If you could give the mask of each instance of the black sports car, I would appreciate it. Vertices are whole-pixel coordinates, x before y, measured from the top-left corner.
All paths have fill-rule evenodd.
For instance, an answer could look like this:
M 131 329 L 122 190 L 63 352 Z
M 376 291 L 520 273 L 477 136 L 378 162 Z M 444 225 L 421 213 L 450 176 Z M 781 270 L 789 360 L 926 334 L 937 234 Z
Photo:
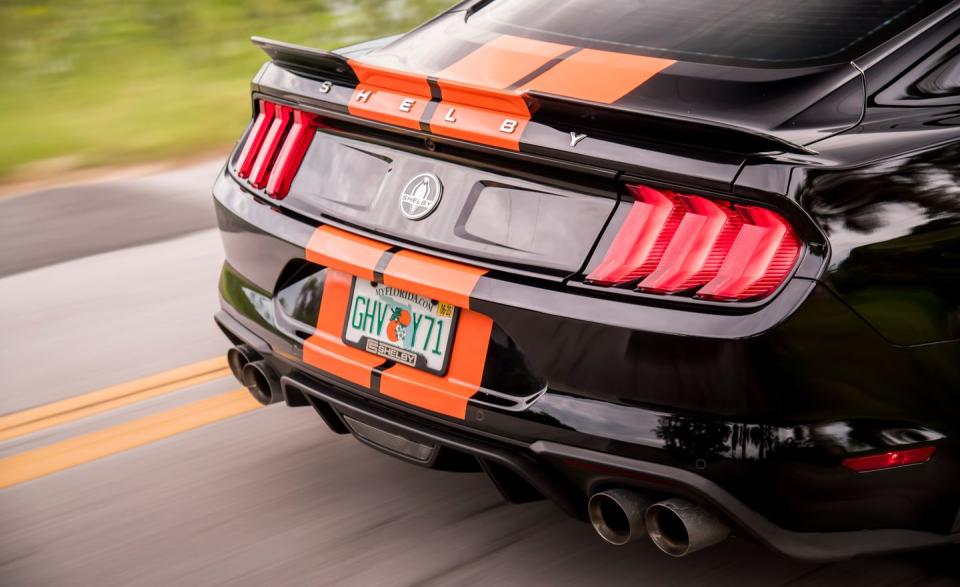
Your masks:
M 260 401 L 313 407 L 331 429 L 413 463 L 449 470 L 486 472 L 507 500 L 518 503 L 547 498 L 616 545 L 649 536 L 663 551 L 679 557 L 738 533 L 793 557 L 825 560 L 960 542 L 960 5 L 939 0 L 647 0 L 472 0 L 461 3 L 409 33 L 330 52 L 255 37 L 270 59 L 252 81 L 253 118 L 213 189 L 226 252 L 217 321 L 231 341 L 230 367 Z

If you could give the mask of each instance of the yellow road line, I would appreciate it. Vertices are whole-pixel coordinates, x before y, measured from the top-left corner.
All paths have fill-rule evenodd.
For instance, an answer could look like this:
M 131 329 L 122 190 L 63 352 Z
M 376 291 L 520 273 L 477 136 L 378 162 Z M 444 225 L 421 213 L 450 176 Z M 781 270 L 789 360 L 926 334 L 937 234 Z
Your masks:
M 105 429 L 59 442 L 0 460 L 0 489 L 6 488 L 137 447 L 152 443 L 170 436 L 255 410 L 261 406 L 246 390 L 240 389 L 195 402 L 160 413 L 134 420 Z
M 0 417 L 0 442 L 53 426 L 73 421 L 147 399 L 170 393 L 222 377 L 230 373 L 224 358 L 215 358 L 68 399 L 13 413 Z

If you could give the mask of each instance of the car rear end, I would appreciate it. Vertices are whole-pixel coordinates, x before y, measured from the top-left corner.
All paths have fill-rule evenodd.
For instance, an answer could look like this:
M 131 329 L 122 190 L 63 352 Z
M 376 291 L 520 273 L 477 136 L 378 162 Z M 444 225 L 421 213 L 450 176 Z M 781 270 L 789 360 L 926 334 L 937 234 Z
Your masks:
M 659 33 L 690 7 L 658 7 L 666 20 L 659 24 L 628 3 L 574 22 L 582 3 L 570 2 L 532 18 L 538 3 L 466 2 L 405 36 L 332 53 L 256 38 L 271 59 L 254 78 L 252 120 L 213 189 L 226 254 L 217 322 L 235 344 L 230 366 L 262 401 L 314 407 L 330 428 L 416 464 L 451 470 L 484 470 L 510 502 L 549 498 L 571 515 L 586 519 L 591 495 L 629 518 L 630 495 L 683 519 L 677 504 L 692 504 L 718 537 L 730 526 L 794 557 L 825 559 L 951 543 L 960 504 L 953 438 L 955 367 L 937 370 L 957 349 L 892 345 L 829 285 L 831 242 L 808 202 L 807 178 L 832 167 L 813 145 L 855 127 L 863 116 L 864 74 L 842 57 L 861 42 L 888 43 L 914 24 L 940 16 L 930 3 L 905 2 L 876 17 L 891 24 L 880 33 L 838 29 L 833 43 L 776 51 L 763 44 L 763 26 L 723 31 L 740 19 L 735 6 L 722 15 L 708 2 L 687 15 L 699 32 L 677 40 Z M 809 24 L 810 14 L 798 9 L 790 18 Z M 709 53 L 740 39 L 730 54 Z M 644 22 L 642 35 L 623 24 Z M 637 34 L 650 44 L 630 45 Z

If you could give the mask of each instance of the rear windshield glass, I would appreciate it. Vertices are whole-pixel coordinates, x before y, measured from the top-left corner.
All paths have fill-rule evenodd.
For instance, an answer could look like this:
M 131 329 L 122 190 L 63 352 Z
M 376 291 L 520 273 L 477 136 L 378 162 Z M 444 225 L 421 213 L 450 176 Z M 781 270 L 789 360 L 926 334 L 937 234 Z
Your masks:
M 495 0 L 473 16 L 495 31 L 569 44 L 651 55 L 661 55 L 693 61 L 755 62 L 782 66 L 844 61 L 860 55 L 946 4 L 948 0 Z

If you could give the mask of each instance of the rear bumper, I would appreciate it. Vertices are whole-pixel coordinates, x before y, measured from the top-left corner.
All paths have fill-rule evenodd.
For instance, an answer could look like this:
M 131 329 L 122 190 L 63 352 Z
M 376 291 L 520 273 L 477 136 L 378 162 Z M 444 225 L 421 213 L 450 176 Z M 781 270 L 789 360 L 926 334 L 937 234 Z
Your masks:
M 291 406 L 309 397 L 336 430 L 343 415 L 476 457 L 513 502 L 543 494 L 570 514 L 583 518 L 586 495 L 610 485 L 627 485 L 666 496 L 683 495 L 717 509 L 755 538 L 792 557 L 821 560 L 947 544 L 960 540 L 953 525 L 960 505 L 960 477 L 953 440 L 946 433 L 951 414 L 922 403 L 931 393 L 941 399 L 949 383 L 928 368 L 957 349 L 897 349 L 889 346 L 815 281 L 794 280 L 772 303 L 747 315 L 709 314 L 676 307 L 645 307 L 589 297 L 491 271 L 472 291 L 469 308 L 491 319 L 521 349 L 526 363 L 549 385 L 512 407 L 471 397 L 463 418 L 453 418 L 411 405 L 318 368 L 304 360 L 304 346 L 309 335 L 286 323 L 277 293 L 290 267 L 302 263 L 316 225 L 263 204 L 224 174 L 214 190 L 227 259 L 220 287 L 223 309 L 217 321 L 233 342 L 253 345 L 280 375 Z M 937 444 L 935 460 L 927 465 L 858 476 L 839 464 L 849 454 L 882 450 L 920 441 Z
M 302 369 L 288 358 L 266 355 L 267 361 L 281 374 L 282 390 L 288 404 L 300 405 L 304 399 L 316 408 L 333 431 L 343 434 L 351 429 L 345 419 L 353 419 L 381 429 L 387 429 L 412 441 L 439 447 L 475 458 L 508 500 L 519 503 L 545 497 L 570 516 L 586 521 L 585 503 L 593 488 L 600 486 L 628 486 L 657 495 L 684 497 L 713 508 L 759 542 L 791 558 L 820 561 L 842 560 L 868 554 L 881 554 L 960 543 L 960 534 L 947 535 L 903 529 L 835 532 L 793 532 L 773 524 L 716 483 L 682 468 L 638 460 L 550 441 L 538 441 L 530 444 L 520 443 L 420 415 L 412 414 L 372 400 L 366 391 Z M 248 344 L 259 350 L 268 349 L 267 345 L 224 311 L 216 316 L 217 322 L 234 342 Z

